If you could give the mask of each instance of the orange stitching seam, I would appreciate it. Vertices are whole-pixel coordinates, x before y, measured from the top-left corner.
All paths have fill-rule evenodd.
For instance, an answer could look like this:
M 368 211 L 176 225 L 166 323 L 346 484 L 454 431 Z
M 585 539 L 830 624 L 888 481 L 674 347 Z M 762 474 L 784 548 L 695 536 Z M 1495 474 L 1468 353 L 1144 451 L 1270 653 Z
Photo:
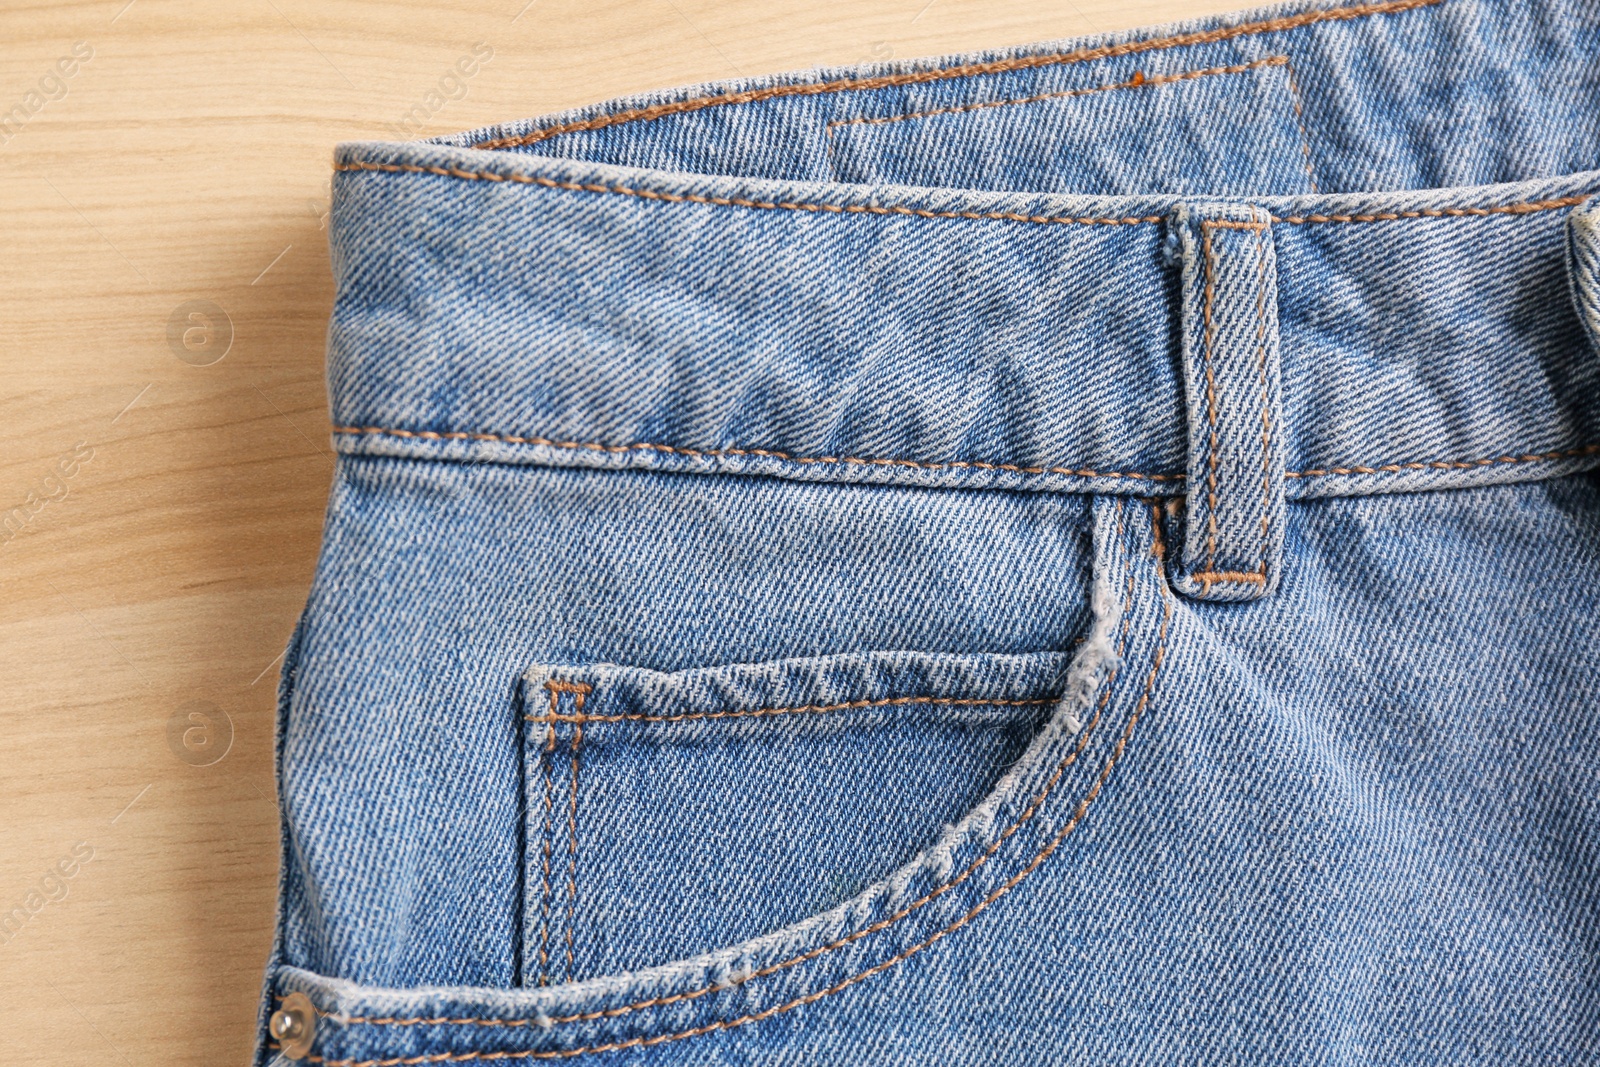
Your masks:
M 1183 475 L 1148 474 L 1058 467 L 1024 466 L 976 461 L 928 462 L 898 459 L 843 457 L 801 457 L 778 451 L 759 449 L 692 449 L 652 443 L 609 445 L 588 442 L 560 441 L 534 436 L 455 432 L 414 431 L 376 427 L 333 426 L 332 433 L 351 435 L 377 435 L 430 440 L 464 440 L 524 444 L 570 450 L 584 450 L 616 454 L 637 451 L 651 451 L 694 458 L 743 457 L 769 458 L 800 464 L 835 464 L 865 466 L 885 466 L 932 470 L 970 469 L 1030 474 L 1059 474 L 1079 477 L 1150 481 L 1183 481 Z
M 644 450 L 698 457 L 745 456 L 771 458 L 802 464 L 840 464 L 882 466 L 904 466 L 919 469 L 965 469 L 996 470 L 1030 474 L 1053 473 L 1082 477 L 1169 482 L 1183 482 L 1185 474 L 1150 474 L 1051 467 L 1029 467 L 973 461 L 938 463 L 890 459 L 862 459 L 850 457 L 796 457 L 783 452 L 755 449 L 727 449 L 697 450 L 657 444 L 604 445 L 596 443 L 557 441 L 539 437 L 480 433 L 413 431 L 376 427 L 333 426 L 332 433 L 348 435 L 378 435 L 427 440 L 474 440 L 615 453 Z M 1463 469 L 1500 464 L 1556 460 L 1600 453 L 1600 443 L 1557 452 L 1456 461 L 1445 460 L 1398 463 L 1374 467 L 1355 466 L 1285 472 L 1286 478 L 1304 478 L 1337 475 L 1391 473 L 1428 469 Z
M 1117 652 L 1090 722 L 1084 728 L 1074 748 L 1057 764 L 1048 780 L 1009 827 L 960 873 L 888 917 L 829 943 L 738 978 L 736 985 L 775 973 L 845 946 L 896 923 L 962 883 L 986 863 L 1008 839 L 1030 820 L 1086 747 L 1097 728 L 1117 677 L 1131 628 L 1131 610 L 1135 572 L 1130 565 L 1125 585 L 1122 624 Z M 696 989 L 613 1008 L 551 1018 L 550 1024 L 592 1021 L 624 1015 L 638 1010 L 694 1000 L 723 987 L 710 985 Z M 353 1017 L 340 1017 L 345 1024 L 394 1025 L 417 1025 L 468 1024 L 497 1027 L 520 1027 L 534 1025 L 536 1020 L 518 1019 Z M 1118 499 L 1115 543 L 1122 546 L 1124 502 Z
M 722 712 L 698 712 L 669 715 L 630 714 L 600 715 L 581 713 L 575 716 L 564 716 L 553 711 L 544 716 L 526 716 L 528 722 L 653 722 L 669 723 L 696 720 L 711 720 L 750 717 L 761 717 L 794 713 L 816 714 L 844 710 L 921 704 L 956 706 L 1037 706 L 1056 703 L 1056 698 L 1017 700 L 971 698 L 942 698 L 919 696 L 854 701 L 831 704 L 816 704 L 748 709 Z
M 1335 467 L 1291 472 L 1284 474 L 1289 478 L 1309 478 L 1330 476 L 1387 474 L 1434 469 L 1443 470 L 1469 469 L 1502 464 L 1544 462 L 1600 454 L 1600 442 L 1565 450 L 1535 454 L 1511 455 L 1460 461 L 1419 461 L 1370 466 Z
M 1292 65 L 1286 55 L 1284 64 L 1288 88 L 1296 119 L 1301 135 L 1304 166 L 1312 193 L 1321 193 L 1314 173 L 1308 129 L 1304 119 L 1303 100 L 1296 81 Z
M 825 127 L 828 137 L 836 127 L 854 125 L 881 125 L 942 115 L 962 113 L 1040 102 L 1049 100 L 1085 96 L 1118 90 L 1139 88 L 1197 79 L 1205 76 L 1240 73 L 1263 66 L 1287 66 L 1288 58 L 1285 54 L 1247 63 L 1192 70 L 1166 75 L 1146 76 L 1141 71 L 1125 82 L 1034 95 L 1028 97 L 990 101 L 880 117 L 862 117 L 831 122 Z
M 1124 225 L 1154 224 L 1164 221 L 1162 216 L 1110 217 L 1041 216 L 1007 212 L 936 211 L 897 205 L 842 205 L 810 202 L 762 201 L 739 198 L 667 193 L 624 186 L 560 181 L 540 176 L 464 170 L 457 168 L 358 161 L 334 164 L 335 171 L 415 172 L 462 179 L 533 185 L 555 189 L 626 195 L 654 201 L 843 214 L 894 215 L 938 219 L 1000 220 L 1044 224 Z M 1482 207 L 1428 209 L 1355 215 L 1322 215 L 1272 216 L 1270 221 L 1294 224 L 1361 223 L 1427 218 L 1481 217 L 1502 214 L 1520 215 L 1570 207 L 1584 202 L 1592 193 L 1546 200 Z
M 584 716 L 583 709 L 587 691 L 587 687 L 575 688 L 575 721 L 571 749 L 571 769 L 569 823 L 569 900 L 567 912 L 566 943 L 566 955 L 568 982 L 575 978 L 574 930 L 577 904 L 577 889 L 576 876 L 578 851 L 577 822 L 580 757 Z M 554 723 L 550 727 L 554 733 Z
M 1263 514 L 1261 520 L 1261 542 L 1260 571 L 1264 585 L 1268 574 L 1269 561 L 1270 521 L 1272 506 L 1271 437 L 1270 400 L 1265 312 L 1266 308 L 1267 270 L 1267 255 L 1272 239 L 1269 232 L 1264 229 L 1258 232 L 1258 321 L 1257 325 L 1258 361 L 1261 390 L 1261 406 L 1263 461 Z
M 1459 207 L 1348 215 L 1327 215 L 1319 214 L 1272 217 L 1271 221 L 1275 223 L 1304 224 L 1363 223 L 1417 219 L 1479 217 L 1503 214 L 1520 215 L 1560 209 L 1581 204 L 1594 194 L 1584 194 L 1534 201 L 1528 201 L 1485 207 Z
M 896 205 L 831 204 L 814 202 L 772 201 L 682 193 L 669 193 L 627 186 L 563 181 L 540 176 L 423 165 L 348 161 L 335 164 L 335 171 L 365 171 L 423 173 L 466 180 L 478 180 L 530 185 L 554 189 L 623 195 L 667 203 L 691 203 L 715 206 L 797 211 L 834 214 L 861 214 L 915 217 L 933 219 L 960 219 L 1022 222 L 1040 224 L 1126 225 L 1161 223 L 1161 216 L 1121 217 L 1117 218 L 1032 215 L 1012 212 L 939 211 Z
M 1191 577 L 1201 581 L 1203 589 L 1209 589 L 1209 585 L 1221 582 L 1237 582 L 1253 584 L 1264 584 L 1266 579 L 1261 573 L 1255 572 L 1223 571 L 1208 571 L 1194 572 Z
M 857 984 L 891 968 L 965 926 L 1018 885 L 1051 856 L 1065 838 L 1080 824 L 1091 803 L 1099 796 L 1114 769 L 1123 756 L 1132 733 L 1151 702 L 1156 680 L 1163 664 L 1172 612 L 1172 597 L 1162 588 L 1163 616 L 1156 650 L 1139 700 L 1090 790 L 1081 798 L 1071 817 L 1027 864 L 957 920 L 884 961 L 830 986 L 778 1005 L 731 1020 L 715 1022 L 684 1031 L 567 1050 L 473 1053 L 448 1053 L 377 1060 L 327 1060 L 315 1055 L 307 1058 L 326 1067 L 409 1067 L 416 1064 L 499 1059 L 553 1060 L 630 1048 L 645 1048 L 756 1022 L 804 1006 Z M 1109 693 L 1112 679 L 1108 680 L 1101 704 Z M 1160 521 L 1152 507 L 1152 522 Z M 1158 584 L 1160 580 L 1159 558 L 1156 565 Z
M 1202 44 L 1288 30 L 1321 22 L 1350 20 L 1374 15 L 1398 13 L 1439 3 L 1443 0 L 1392 0 L 1325 10 L 1161 38 L 1049 54 L 872 77 L 807 84 L 776 86 L 653 105 L 531 131 L 521 135 L 478 142 L 472 146 L 483 150 L 525 146 L 565 134 L 588 131 L 726 105 L 756 102 L 777 97 L 824 95 L 832 93 L 931 82 L 1075 63 Z
M 549 738 L 539 757 L 544 785 L 544 801 L 545 819 L 542 842 L 543 893 L 541 907 L 541 934 L 539 954 L 540 963 L 538 985 L 548 985 L 548 961 L 549 921 L 552 898 L 551 861 L 553 827 L 553 774 L 550 764 L 550 753 L 554 746 L 555 730 L 552 724 L 549 733 Z M 552 690 L 550 694 L 550 714 L 554 715 L 559 694 Z
M 1216 386 L 1213 358 L 1215 327 L 1213 313 L 1215 281 L 1218 265 L 1212 238 L 1212 230 L 1221 223 L 1208 222 L 1201 224 L 1205 277 L 1203 315 L 1204 373 L 1206 383 L 1207 415 L 1209 430 L 1207 452 L 1207 536 L 1206 573 L 1214 570 L 1218 530 L 1217 525 L 1218 458 L 1217 451 L 1219 441 Z
M 1258 276 L 1257 323 L 1258 365 L 1261 384 L 1264 510 L 1261 522 L 1260 573 L 1217 570 L 1215 564 L 1218 529 L 1217 516 L 1217 455 L 1216 390 L 1212 353 L 1215 336 L 1213 313 L 1215 281 L 1219 257 L 1214 250 L 1211 234 L 1214 229 L 1253 231 L 1260 240 L 1271 240 L 1266 235 L 1270 224 L 1253 218 L 1249 221 L 1225 220 L 1206 220 L 1201 223 L 1206 273 L 1204 319 L 1208 419 L 1210 427 L 1208 442 L 1207 545 L 1206 566 L 1190 576 L 1200 583 L 1202 594 L 1208 593 L 1212 584 L 1219 582 L 1240 582 L 1265 585 L 1268 571 L 1272 479 L 1270 457 L 1271 427 L 1266 347 L 1265 299 L 1266 289 L 1266 247 L 1258 244 Z

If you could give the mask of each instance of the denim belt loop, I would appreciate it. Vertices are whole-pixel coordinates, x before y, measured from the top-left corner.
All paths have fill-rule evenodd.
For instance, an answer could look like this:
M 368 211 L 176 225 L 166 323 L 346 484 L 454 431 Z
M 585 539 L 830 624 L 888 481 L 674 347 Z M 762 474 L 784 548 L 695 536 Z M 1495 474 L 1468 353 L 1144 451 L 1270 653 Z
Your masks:
M 1188 429 L 1186 519 L 1181 556 L 1175 563 L 1174 587 L 1196 599 L 1236 601 L 1262 598 L 1276 589 L 1282 564 L 1285 471 L 1275 247 L 1270 213 L 1250 205 L 1201 203 L 1180 206 L 1172 217 L 1182 248 L 1182 349 Z
M 1593 196 L 1577 207 L 1569 216 L 1567 261 L 1570 290 L 1576 311 L 1596 352 L 1600 352 L 1600 196 Z

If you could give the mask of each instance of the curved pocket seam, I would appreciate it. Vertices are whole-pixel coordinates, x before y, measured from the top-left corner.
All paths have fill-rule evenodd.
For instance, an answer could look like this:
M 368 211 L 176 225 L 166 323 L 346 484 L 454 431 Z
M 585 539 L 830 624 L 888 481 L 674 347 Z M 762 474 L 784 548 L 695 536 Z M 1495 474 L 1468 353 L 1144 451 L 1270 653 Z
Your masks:
M 1093 784 L 1078 802 L 1066 823 L 1050 837 L 1029 862 L 957 919 L 891 957 L 823 989 L 807 993 L 758 1012 L 681 1031 L 571 1049 L 452 1053 L 388 1059 L 334 1060 L 313 1056 L 308 1059 L 325 1067 L 408 1067 L 416 1064 L 487 1059 L 559 1059 L 636 1047 L 648 1047 L 756 1022 L 811 1003 L 848 988 L 893 967 L 963 927 L 1034 872 L 1079 824 L 1122 758 L 1135 729 L 1154 698 L 1156 683 L 1165 660 L 1174 602 L 1162 576 L 1163 549 L 1159 512 L 1151 508 L 1153 539 L 1151 554 L 1163 614 L 1151 663 L 1139 699 Z M 914 911 L 961 884 L 987 862 L 1005 842 L 1036 814 L 1066 771 L 1082 753 L 1103 716 L 1118 674 L 1114 670 L 1105 681 L 1094 716 L 1075 745 L 1017 819 L 959 874 L 888 917 L 834 941 L 751 973 L 744 982 L 814 959 L 899 922 Z M 713 985 L 641 1002 L 567 1016 L 530 1019 L 340 1017 L 340 1023 L 376 1025 L 473 1025 L 489 1027 L 529 1027 L 612 1018 L 646 1008 L 693 1000 L 725 987 Z M 1126 646 L 1130 628 L 1135 568 L 1129 566 L 1118 658 Z

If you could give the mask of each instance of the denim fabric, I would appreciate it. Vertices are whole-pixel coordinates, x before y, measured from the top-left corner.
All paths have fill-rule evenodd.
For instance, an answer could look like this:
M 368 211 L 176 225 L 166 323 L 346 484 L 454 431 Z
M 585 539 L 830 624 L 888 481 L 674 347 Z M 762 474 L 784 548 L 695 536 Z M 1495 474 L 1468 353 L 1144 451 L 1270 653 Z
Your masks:
M 279 935 L 268 969 L 258 1064 L 292 1062 L 267 1017 L 310 1003 L 308 1062 L 337 1067 L 560 1061 L 597 1064 L 1596 1063 L 1600 1044 L 1600 197 L 1600 8 L 1550 0 L 1397 0 L 1268 10 L 1086 41 L 671 91 L 425 143 L 342 145 L 335 159 L 330 394 L 338 462 L 317 575 L 283 670 L 279 747 L 284 849 Z

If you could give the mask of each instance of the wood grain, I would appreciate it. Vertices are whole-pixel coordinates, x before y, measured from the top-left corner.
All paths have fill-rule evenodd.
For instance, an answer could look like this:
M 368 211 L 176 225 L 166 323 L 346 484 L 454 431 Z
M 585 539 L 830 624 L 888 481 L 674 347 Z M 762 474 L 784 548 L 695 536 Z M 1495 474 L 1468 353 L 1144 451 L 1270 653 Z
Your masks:
M 0 537 L 0 742 L 6 775 L 0 797 L 0 912 L 21 905 L 27 921 L 0 937 L 0 1062 L 7 1064 L 245 1064 L 250 1049 L 261 968 L 271 943 L 278 839 L 271 756 L 277 663 L 310 581 L 332 462 L 320 368 L 331 289 L 324 234 L 332 146 L 343 139 L 391 139 L 407 113 L 424 116 L 419 137 L 565 108 L 643 89 L 799 68 L 979 49 L 1155 23 L 1236 7 L 1220 0 L 899 0 L 777 0 L 757 5 L 705 0 L 448 0 L 428 4 L 295 0 L 214 3 L 150 0 L 41 4 L 0 9 L 0 108 L 40 103 L 0 144 L 0 199 L 7 224 L 0 263 L 4 389 L 0 401 L 0 508 L 21 507 Z M 168 342 L 169 318 L 197 300 L 222 309 L 232 342 L 219 360 L 221 331 L 184 362 Z M 461 97 L 434 108 L 427 94 L 457 59 L 481 40 L 494 50 Z

